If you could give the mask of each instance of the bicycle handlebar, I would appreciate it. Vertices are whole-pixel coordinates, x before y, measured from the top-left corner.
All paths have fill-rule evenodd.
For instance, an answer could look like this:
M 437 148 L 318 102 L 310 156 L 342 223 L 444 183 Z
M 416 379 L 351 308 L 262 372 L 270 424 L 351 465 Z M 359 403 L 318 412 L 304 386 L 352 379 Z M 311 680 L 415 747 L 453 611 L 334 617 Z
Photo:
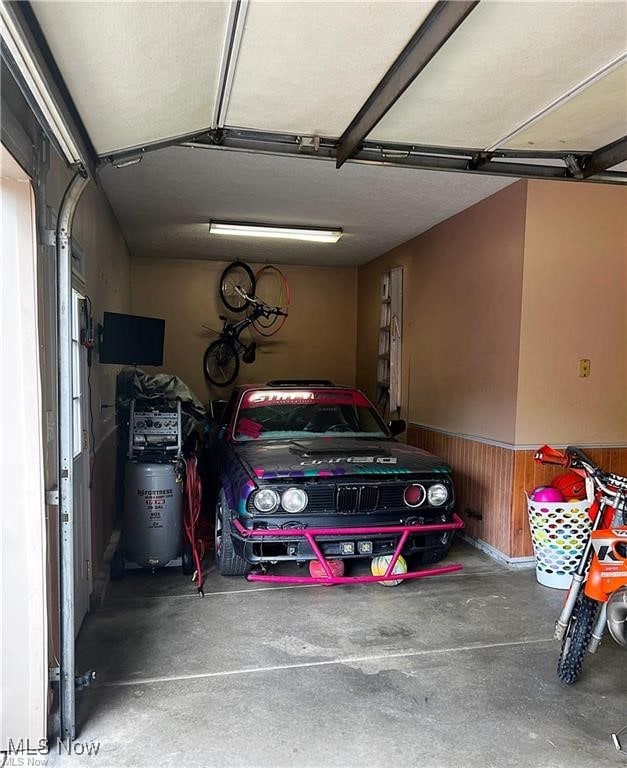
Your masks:
M 235 286 L 235 289 L 239 294 L 243 298 L 249 303 L 255 306 L 255 309 L 261 311 L 262 314 L 267 317 L 274 314 L 280 316 L 288 317 L 288 313 L 282 310 L 278 307 L 272 307 L 266 304 L 255 296 L 247 294 L 240 286 Z

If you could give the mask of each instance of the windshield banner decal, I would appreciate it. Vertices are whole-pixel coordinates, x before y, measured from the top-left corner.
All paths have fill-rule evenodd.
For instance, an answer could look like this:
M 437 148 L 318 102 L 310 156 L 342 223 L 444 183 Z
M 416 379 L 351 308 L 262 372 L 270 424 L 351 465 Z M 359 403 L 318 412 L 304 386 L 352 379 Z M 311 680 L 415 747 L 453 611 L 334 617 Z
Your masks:
M 245 409 L 271 405 L 311 405 L 315 404 L 336 405 L 348 405 L 369 407 L 370 403 L 362 393 L 354 390 L 329 389 L 319 390 L 258 390 L 245 393 L 240 406 Z

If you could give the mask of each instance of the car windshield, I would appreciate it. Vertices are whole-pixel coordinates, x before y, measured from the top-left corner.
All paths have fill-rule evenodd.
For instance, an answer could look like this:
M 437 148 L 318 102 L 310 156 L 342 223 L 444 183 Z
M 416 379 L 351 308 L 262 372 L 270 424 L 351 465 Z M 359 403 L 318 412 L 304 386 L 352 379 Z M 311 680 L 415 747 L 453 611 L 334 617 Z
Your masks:
M 384 438 L 389 436 L 384 424 L 366 397 L 357 390 L 325 389 L 290 390 L 259 390 L 246 392 L 243 396 L 233 433 L 236 440 L 292 439 L 323 436 L 327 438 L 344 437 Z

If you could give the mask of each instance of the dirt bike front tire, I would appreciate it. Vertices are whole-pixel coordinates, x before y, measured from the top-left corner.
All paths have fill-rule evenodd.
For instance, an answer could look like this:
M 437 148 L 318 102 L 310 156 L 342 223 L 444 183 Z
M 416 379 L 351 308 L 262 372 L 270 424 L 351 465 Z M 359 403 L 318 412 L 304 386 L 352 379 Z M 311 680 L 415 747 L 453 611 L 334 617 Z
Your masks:
M 586 596 L 582 590 L 577 599 L 572 617 L 562 643 L 562 647 L 557 670 L 560 681 L 567 685 L 573 685 L 579 678 L 597 617 L 599 607 L 599 603 Z

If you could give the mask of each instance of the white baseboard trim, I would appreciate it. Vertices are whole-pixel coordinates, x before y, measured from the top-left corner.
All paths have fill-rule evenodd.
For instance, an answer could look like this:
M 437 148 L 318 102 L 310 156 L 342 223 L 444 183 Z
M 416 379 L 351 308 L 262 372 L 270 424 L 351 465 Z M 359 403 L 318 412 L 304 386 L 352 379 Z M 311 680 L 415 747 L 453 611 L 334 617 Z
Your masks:
M 511 566 L 524 568 L 535 566 L 535 556 L 511 557 L 484 541 L 459 531 L 458 535 L 466 542 L 498 561 Z

